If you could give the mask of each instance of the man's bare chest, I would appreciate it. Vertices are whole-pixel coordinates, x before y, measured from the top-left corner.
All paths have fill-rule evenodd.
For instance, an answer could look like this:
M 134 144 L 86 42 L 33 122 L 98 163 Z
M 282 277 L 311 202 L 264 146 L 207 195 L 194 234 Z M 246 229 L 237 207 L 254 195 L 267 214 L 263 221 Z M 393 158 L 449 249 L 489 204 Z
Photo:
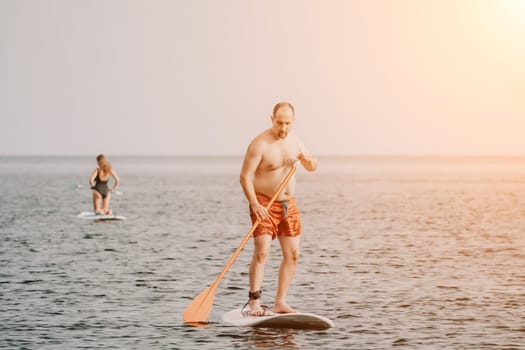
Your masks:
M 281 144 L 272 145 L 264 150 L 262 157 L 261 163 L 261 167 L 270 170 L 293 165 L 297 159 L 299 152 L 299 147 L 292 144 L 281 143 Z

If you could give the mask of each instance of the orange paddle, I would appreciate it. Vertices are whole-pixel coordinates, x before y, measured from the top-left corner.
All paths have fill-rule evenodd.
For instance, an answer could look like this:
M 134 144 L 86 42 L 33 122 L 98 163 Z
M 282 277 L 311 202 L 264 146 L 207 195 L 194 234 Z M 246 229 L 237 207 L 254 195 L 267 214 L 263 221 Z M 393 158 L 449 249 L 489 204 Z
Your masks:
M 187 307 L 183 314 L 183 319 L 184 323 L 189 323 L 197 325 L 206 321 L 211 310 L 216 290 L 220 282 L 252 235 L 259 224 L 260 220 L 257 220 L 253 225 L 244 238 L 215 281 L 197 296 L 193 300 Z M 266 207 L 267 211 L 269 209 L 295 172 L 297 167 L 293 166 L 282 182 Z

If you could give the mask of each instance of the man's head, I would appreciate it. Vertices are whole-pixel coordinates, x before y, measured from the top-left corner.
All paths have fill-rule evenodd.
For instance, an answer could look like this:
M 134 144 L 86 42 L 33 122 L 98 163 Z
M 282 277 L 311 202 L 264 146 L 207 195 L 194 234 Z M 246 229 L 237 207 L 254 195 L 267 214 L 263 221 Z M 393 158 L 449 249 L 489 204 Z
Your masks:
M 273 113 L 271 117 L 272 123 L 273 124 L 271 130 L 275 138 L 280 139 L 285 139 L 291 129 L 292 125 L 295 120 L 295 115 L 294 108 L 291 103 L 285 102 L 280 102 L 274 106 Z

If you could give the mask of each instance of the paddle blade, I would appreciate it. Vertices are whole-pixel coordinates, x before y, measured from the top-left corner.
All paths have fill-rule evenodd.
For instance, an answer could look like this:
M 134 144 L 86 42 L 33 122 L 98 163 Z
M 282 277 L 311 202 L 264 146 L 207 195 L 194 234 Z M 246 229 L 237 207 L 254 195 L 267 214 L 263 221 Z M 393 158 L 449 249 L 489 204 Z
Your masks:
M 208 287 L 196 297 L 193 300 L 186 309 L 183 314 L 183 319 L 184 323 L 197 323 L 206 322 L 207 319 L 212 307 L 213 302 L 215 295 L 216 285 L 212 285 Z

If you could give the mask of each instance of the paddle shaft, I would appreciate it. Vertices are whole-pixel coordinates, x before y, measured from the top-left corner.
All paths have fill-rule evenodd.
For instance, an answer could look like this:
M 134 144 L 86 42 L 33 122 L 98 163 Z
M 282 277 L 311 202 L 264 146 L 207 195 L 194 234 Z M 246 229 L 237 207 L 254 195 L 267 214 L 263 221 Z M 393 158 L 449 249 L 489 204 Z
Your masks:
M 259 224 L 261 219 L 257 219 L 255 223 L 252 226 L 252 227 L 245 236 L 241 243 L 229 260 L 224 268 L 215 281 L 214 284 L 218 284 L 224 276 L 231 266 L 246 244 Z M 293 166 L 280 185 L 274 195 L 266 206 L 266 209 L 269 210 L 270 208 L 295 172 L 297 167 Z
M 243 239 L 241 243 L 234 253 L 230 258 L 225 266 L 214 282 L 196 297 L 193 300 L 186 309 L 183 314 L 183 321 L 187 323 L 196 323 L 205 322 L 211 309 L 215 293 L 219 283 L 222 279 L 242 250 L 261 221 L 257 219 Z M 296 167 L 294 165 L 279 186 L 274 195 L 270 200 L 266 207 L 268 211 L 270 208 L 296 171 Z

